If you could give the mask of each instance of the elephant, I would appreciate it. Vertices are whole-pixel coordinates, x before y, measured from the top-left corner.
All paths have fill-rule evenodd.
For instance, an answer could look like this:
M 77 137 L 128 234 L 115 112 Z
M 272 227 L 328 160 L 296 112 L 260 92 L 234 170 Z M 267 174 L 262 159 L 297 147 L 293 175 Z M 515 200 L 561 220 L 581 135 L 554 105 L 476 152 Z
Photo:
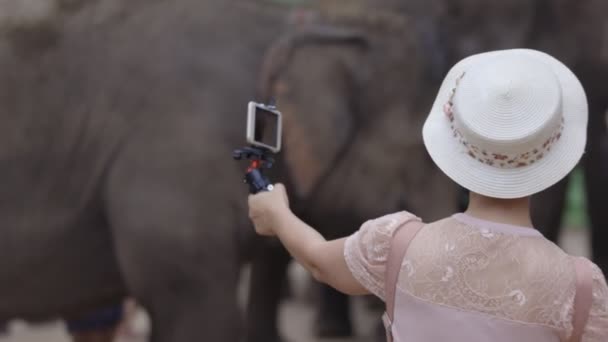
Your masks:
M 431 0 L 411 1 L 396 0 L 372 3 L 359 1 L 367 6 L 366 15 L 357 16 L 344 1 L 326 1 L 352 16 L 347 22 L 352 24 L 362 17 L 390 26 L 395 21 L 381 15 L 375 15 L 375 9 L 389 8 L 393 13 L 404 14 L 408 17 L 420 41 L 421 55 L 417 62 L 424 70 L 430 63 L 431 69 L 426 80 L 433 80 L 438 88 L 440 77 L 457 61 L 472 54 L 490 50 L 527 47 L 549 52 L 571 67 L 585 85 L 590 104 L 590 119 L 587 152 L 581 164 L 585 169 L 590 217 L 592 222 L 594 259 L 604 270 L 608 269 L 608 259 L 600 246 L 608 237 L 603 236 L 601 227 L 607 226 L 608 215 L 601 211 L 601 193 L 608 188 L 608 142 L 605 125 L 601 122 L 608 98 L 601 80 L 606 79 L 606 64 L 608 53 L 608 28 L 606 21 L 607 3 L 599 0 L 580 2 L 573 0 L 517 0 L 511 1 L 487 0 Z M 326 24 L 323 31 L 317 28 L 314 37 L 304 31 L 288 36 L 282 44 L 276 44 L 284 51 L 277 54 L 283 58 L 285 66 L 276 71 L 275 88 L 277 92 L 285 92 L 295 100 L 281 100 L 290 106 L 296 102 L 295 109 L 288 108 L 288 112 L 304 112 L 300 116 L 310 120 L 311 113 L 343 113 L 345 104 L 325 94 L 336 94 L 355 103 L 348 106 L 359 108 L 359 99 L 368 95 L 360 90 L 361 74 L 369 71 L 367 63 L 350 81 L 335 82 L 341 79 L 336 70 L 351 70 L 348 64 L 339 64 L 340 59 L 330 56 L 330 52 L 346 54 L 364 41 L 346 30 L 329 30 Z M 330 172 L 340 172 L 340 157 L 331 160 L 332 151 L 341 151 L 335 145 L 354 129 L 350 120 L 323 116 L 306 131 L 301 118 L 299 126 L 291 123 L 299 115 L 289 114 L 285 125 L 297 127 L 288 139 L 295 141 L 314 136 L 316 144 L 324 144 L 328 136 L 338 134 L 335 141 L 326 149 L 318 147 L 319 152 L 303 143 L 287 142 L 297 147 L 297 153 L 286 155 L 290 175 L 299 196 L 317 198 L 327 184 L 325 178 Z M 532 200 L 532 216 L 534 224 L 551 240 L 556 241 L 564 202 L 567 178 L 550 189 L 534 196 Z M 321 317 L 321 322 L 329 323 L 330 330 L 348 334 L 349 329 L 347 300 L 329 290 L 324 290 L 326 315 Z M 264 315 L 257 316 L 251 336 L 264 336 L 251 341 L 276 339 L 276 325 L 262 323 L 266 317 L 275 317 L 278 299 L 269 302 L 257 297 L 254 308 L 263 308 Z M 260 274 L 254 283 L 282 276 L 280 270 L 289 258 L 277 251 L 274 257 L 266 256 L 266 264 L 254 263 Z M 343 193 L 331 187 L 334 197 L 327 195 L 326 212 L 335 203 L 339 203 Z M 352 230 L 339 231 L 335 226 L 328 229 L 318 226 L 330 237 L 345 235 Z M 394 50 L 404 42 L 393 41 L 392 45 L 387 43 L 383 52 L 395 58 Z M 334 65 L 333 71 L 314 72 L 319 66 L 317 60 L 324 57 L 323 63 Z M 389 91 L 379 96 L 384 101 L 390 103 L 403 96 Z M 334 121 L 347 122 L 347 127 L 337 133 L 328 130 Z M 319 165 L 318 158 L 330 158 L 333 171 L 324 171 Z M 390 77 L 375 80 L 377 87 L 393 89 Z M 429 99 L 421 95 L 417 106 L 424 114 L 430 105 Z M 420 83 L 421 94 L 434 94 L 433 86 Z M 298 55 L 311 62 L 307 68 L 296 63 Z M 297 86 L 301 81 L 317 91 L 307 96 L 304 86 Z M 467 206 L 461 191 L 458 203 L 460 211 Z M 315 51 L 315 47 L 323 46 L 325 50 L 305 55 L 307 50 Z M 378 199 L 378 204 L 387 210 L 394 208 Z M 307 108 L 311 104 L 321 103 L 321 110 Z M 309 221 L 322 224 L 325 220 L 310 217 Z M 328 84 L 334 92 L 321 88 L 318 84 Z M 302 210 L 314 217 L 307 204 Z M 410 70 L 400 65 L 393 70 Z M 407 57 L 402 63 L 411 63 L 412 59 Z M 290 75 L 300 70 L 299 78 Z M 352 229 L 354 223 L 341 225 Z M 340 217 L 338 209 L 332 217 Z M 352 94 L 362 94 L 352 100 Z M 366 179 L 362 184 L 374 184 Z M 379 58 L 376 63 L 387 63 Z M 413 128 L 420 124 L 410 122 Z M 316 203 L 314 199 L 303 203 Z M 347 210 L 349 215 L 357 210 Z M 339 221 L 346 222 L 347 215 Z M 319 81 L 323 77 L 331 79 Z
M 290 204 L 296 213 L 328 238 L 342 237 L 352 233 L 366 220 L 392 211 L 409 210 L 427 220 L 434 220 L 455 212 L 458 201 L 458 188 L 436 168 L 423 147 L 421 128 L 436 90 L 438 71 L 444 69 L 443 58 L 428 58 L 431 49 L 439 48 L 430 30 L 422 32 L 423 23 L 417 24 L 387 3 L 375 1 L 371 7 L 355 2 L 334 1 L 322 3 L 321 7 L 293 16 L 300 19 L 269 50 L 261 71 L 258 92 L 259 96 L 275 95 L 284 120 L 284 149 L 279 158 L 281 167 L 278 171 L 285 181 L 291 195 Z M 248 341 L 280 341 L 276 320 L 282 283 L 289 257 L 284 249 L 269 240 L 269 246 L 256 255 L 253 262 L 250 293 L 259 294 L 251 297 L 248 310 Z M 321 304 L 318 331 L 323 336 L 349 335 L 351 331 L 347 297 L 324 287 L 325 299 Z
M 586 151 L 581 164 L 584 172 L 588 214 L 590 220 L 592 257 L 605 274 L 608 274 L 608 252 L 604 246 L 608 241 L 608 233 L 604 230 L 608 225 L 608 215 L 604 208 L 604 196 L 608 189 L 608 132 L 604 123 L 604 114 L 608 108 L 608 90 L 604 85 L 608 75 L 608 12 L 608 3 L 596 0 L 582 2 L 561 0 L 551 5 L 543 1 L 539 16 L 538 23 L 546 23 L 534 38 L 530 45 L 547 52 L 566 61 L 580 79 L 587 94 L 589 105 L 589 121 Z M 543 222 L 541 213 L 539 217 L 540 227 L 551 240 L 557 240 L 561 223 L 561 214 Z M 561 184 L 549 192 L 560 193 L 557 197 L 562 199 L 556 212 L 560 213 L 564 205 L 565 184 Z M 539 197 L 537 206 L 542 203 Z M 545 9 L 552 5 L 552 10 Z M 545 196 L 551 196 L 548 192 Z
M 262 1 L 132 0 L 43 0 L 3 2 L 16 15 L 29 14 L 26 19 L 0 17 L 0 174 L 2 180 L 0 206 L 0 322 L 15 318 L 31 321 L 76 317 L 93 308 L 119 302 L 129 293 L 150 313 L 152 326 L 151 341 L 238 341 L 243 333 L 236 293 L 240 267 L 254 248 L 254 234 L 247 217 L 246 186 L 241 183 L 245 167 L 232 160 L 232 149 L 244 146 L 247 102 L 255 99 L 256 75 L 266 50 L 283 26 L 287 7 Z

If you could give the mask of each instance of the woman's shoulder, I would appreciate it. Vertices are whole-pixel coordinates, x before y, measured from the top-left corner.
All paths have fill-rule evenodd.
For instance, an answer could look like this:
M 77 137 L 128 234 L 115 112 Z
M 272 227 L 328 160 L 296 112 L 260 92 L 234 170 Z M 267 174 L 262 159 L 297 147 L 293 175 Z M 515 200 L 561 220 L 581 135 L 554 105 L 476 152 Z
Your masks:
M 384 298 L 384 285 L 385 267 L 389 253 L 391 240 L 396 230 L 411 220 L 421 221 L 416 215 L 405 211 L 401 211 L 384 215 L 367 221 L 361 226 L 359 230 L 346 239 L 344 254 L 347 265 L 356 279 L 366 288 L 380 298 Z
M 414 214 L 407 211 L 399 211 L 380 216 L 369 220 L 364 223 L 361 227 L 373 227 L 381 229 L 395 229 L 399 227 L 405 223 L 411 220 L 416 220 L 420 221 L 420 218 Z
M 417 221 L 421 221 L 421 219 L 412 213 L 405 211 L 401 211 L 397 212 L 391 213 L 375 218 L 371 219 L 362 224 L 357 234 L 364 236 L 377 242 L 386 242 L 390 240 L 396 231 L 407 223 L 414 220 Z

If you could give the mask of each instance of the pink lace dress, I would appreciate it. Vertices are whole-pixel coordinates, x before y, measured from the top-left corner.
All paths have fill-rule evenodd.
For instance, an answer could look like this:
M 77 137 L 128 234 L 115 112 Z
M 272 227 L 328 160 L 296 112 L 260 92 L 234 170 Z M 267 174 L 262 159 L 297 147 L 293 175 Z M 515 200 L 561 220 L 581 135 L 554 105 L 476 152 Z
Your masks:
M 448 218 L 428 224 L 413 239 L 402 262 L 395 297 L 395 314 L 392 331 L 395 341 L 433 341 L 554 342 L 567 341 L 572 331 L 573 306 L 576 286 L 573 258 L 533 229 L 485 221 L 463 214 L 457 214 Z M 385 270 L 391 239 L 395 230 L 413 216 L 404 211 L 366 222 L 360 230 L 347 239 L 344 253 L 347 264 L 355 278 L 372 293 L 385 300 Z M 582 342 L 608 342 L 608 289 L 605 278 L 598 267 L 587 260 L 593 270 L 593 299 L 589 317 L 583 333 Z

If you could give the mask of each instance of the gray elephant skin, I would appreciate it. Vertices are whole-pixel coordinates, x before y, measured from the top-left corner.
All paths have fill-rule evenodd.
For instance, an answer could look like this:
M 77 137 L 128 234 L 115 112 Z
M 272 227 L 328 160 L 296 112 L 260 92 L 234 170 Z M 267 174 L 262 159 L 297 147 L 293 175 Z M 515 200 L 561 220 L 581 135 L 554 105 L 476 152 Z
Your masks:
M 253 232 L 247 219 L 245 186 L 241 182 L 244 166 L 232 161 L 232 149 L 244 144 L 246 105 L 255 96 L 255 79 L 264 53 L 284 21 L 282 7 L 239 1 L 92 0 L 88 1 L 59 1 L 48 8 L 53 12 L 30 21 L 2 23 L 0 46 L 0 174 L 2 178 L 0 208 L 0 321 L 16 318 L 44 320 L 56 317 L 75 317 L 92 308 L 120 301 L 129 292 L 151 313 L 153 342 L 193 341 L 237 341 L 242 331 L 236 297 L 239 269 Z
M 410 210 L 426 220 L 437 219 L 457 211 L 458 188 L 435 167 L 422 144 L 421 129 L 438 82 L 436 70 L 445 68 L 440 59 L 428 58 L 433 44 L 431 32 L 420 33 L 420 28 L 400 11 L 395 11 L 389 2 L 376 2 L 373 9 L 338 1 L 323 2 L 319 10 L 308 13 L 309 20 L 287 32 L 268 53 L 260 82 L 260 94 L 275 94 L 284 117 L 284 150 L 282 154 L 282 173 L 292 192 L 292 206 L 296 213 L 328 238 L 344 237 L 350 234 L 368 219 L 399 210 Z M 250 298 L 249 308 L 248 337 L 250 341 L 278 341 L 277 315 L 282 283 L 289 257 L 281 247 L 264 249 L 256 255 L 253 265 L 251 292 L 262 294 Z M 343 336 L 351 333 L 347 298 L 326 288 L 321 303 L 317 332 L 325 336 Z

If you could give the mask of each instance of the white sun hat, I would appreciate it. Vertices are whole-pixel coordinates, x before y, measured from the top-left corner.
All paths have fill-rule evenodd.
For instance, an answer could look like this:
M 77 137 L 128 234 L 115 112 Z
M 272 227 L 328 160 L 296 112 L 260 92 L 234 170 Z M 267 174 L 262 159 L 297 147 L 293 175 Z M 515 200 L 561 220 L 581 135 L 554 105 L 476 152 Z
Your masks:
M 529 49 L 514 49 L 488 52 L 471 56 L 456 64 L 446 76 L 430 113 L 423 127 L 423 139 L 428 152 L 435 163 L 449 178 L 470 191 L 493 198 L 518 198 L 528 196 L 546 189 L 566 176 L 577 165 L 585 149 L 588 114 L 588 107 L 585 92 L 577 77 L 563 64 L 548 54 Z

